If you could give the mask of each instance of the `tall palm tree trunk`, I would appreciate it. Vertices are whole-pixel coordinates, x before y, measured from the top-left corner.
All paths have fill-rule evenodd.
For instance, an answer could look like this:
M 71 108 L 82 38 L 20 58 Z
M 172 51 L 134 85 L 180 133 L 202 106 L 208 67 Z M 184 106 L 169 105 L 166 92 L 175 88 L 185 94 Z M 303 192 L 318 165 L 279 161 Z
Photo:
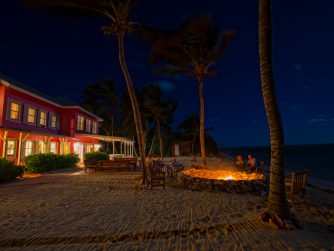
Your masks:
M 160 125 L 160 121 L 158 120 L 156 121 L 157 127 L 157 131 L 159 139 L 160 147 L 160 155 L 162 159 L 163 157 L 163 143 L 162 138 Z
M 284 145 L 284 134 L 275 92 L 275 85 L 273 75 L 271 39 L 271 0 L 259 0 L 259 46 L 260 68 L 262 87 L 262 91 L 266 113 L 270 131 L 271 154 L 270 175 L 270 185 L 267 209 L 271 214 L 275 214 L 282 219 L 289 217 L 290 213 L 286 197 L 285 184 L 284 153 L 283 155 Z
M 206 165 L 206 158 L 205 139 L 205 109 L 204 104 L 203 85 L 203 77 L 200 77 L 199 80 L 199 90 L 200 108 L 200 144 L 201 152 L 202 164 L 205 165 Z
M 134 90 L 131 77 L 128 70 L 126 63 L 124 49 L 124 33 L 120 32 L 118 35 L 119 58 L 120 65 L 125 78 L 132 106 L 138 141 L 139 152 L 142 165 L 142 174 L 143 182 L 146 183 L 147 178 L 146 171 L 147 165 L 145 155 L 145 140 L 139 108 L 137 99 Z

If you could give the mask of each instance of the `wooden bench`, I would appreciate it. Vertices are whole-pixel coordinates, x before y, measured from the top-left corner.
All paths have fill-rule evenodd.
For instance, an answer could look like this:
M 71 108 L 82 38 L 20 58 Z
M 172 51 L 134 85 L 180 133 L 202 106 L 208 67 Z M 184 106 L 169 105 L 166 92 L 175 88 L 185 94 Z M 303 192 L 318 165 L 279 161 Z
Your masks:
M 122 162 L 126 162 L 131 170 L 132 167 L 133 170 L 137 168 L 137 160 L 139 159 L 135 158 L 119 158 L 115 157 L 114 160 L 115 161 Z
M 99 165 L 101 170 L 129 170 L 128 162 L 127 161 L 123 161 L 107 160 L 99 160 Z
M 147 169 L 147 175 L 148 181 L 147 186 L 151 185 L 150 186 L 152 191 L 153 187 L 157 187 L 162 186 L 164 190 L 165 188 L 165 172 L 162 171 L 158 169 L 155 170 L 150 164 Z
M 286 191 L 288 199 L 289 200 L 293 206 L 295 202 L 294 198 L 294 195 L 298 193 L 302 193 L 302 196 L 305 197 L 306 193 L 306 182 L 308 173 L 307 171 L 303 171 L 301 172 L 294 172 L 291 174 L 291 178 L 287 178 L 285 181 Z
M 84 160 L 84 164 L 85 170 L 86 173 L 88 169 L 98 170 L 101 171 L 101 168 L 99 164 L 98 160 L 93 159 L 91 160 Z

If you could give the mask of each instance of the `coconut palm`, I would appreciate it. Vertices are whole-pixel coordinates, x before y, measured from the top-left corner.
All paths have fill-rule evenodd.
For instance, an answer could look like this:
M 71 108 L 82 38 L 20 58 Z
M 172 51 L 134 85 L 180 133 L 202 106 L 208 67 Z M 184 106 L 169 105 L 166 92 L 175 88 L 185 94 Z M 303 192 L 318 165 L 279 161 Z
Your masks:
M 159 85 L 148 85 L 143 87 L 143 112 L 147 114 L 147 117 L 154 121 L 156 128 L 157 135 L 159 140 L 159 144 L 160 156 L 163 157 L 164 155 L 163 142 L 161 128 L 165 127 L 171 123 L 174 111 L 176 110 L 177 104 L 176 100 L 172 98 L 164 99 L 163 94 Z
M 142 166 L 143 182 L 146 182 L 146 174 L 147 166 L 145 158 L 145 139 L 142 127 L 141 117 L 136 95 L 133 86 L 132 80 L 128 70 L 125 57 L 124 40 L 125 35 L 132 32 L 135 24 L 128 19 L 129 15 L 132 9 L 132 4 L 131 0 L 49 0 L 45 1 L 35 0 L 22 0 L 26 5 L 44 10 L 65 14 L 74 17 L 91 16 L 97 14 L 109 19 L 110 23 L 102 28 L 104 34 L 117 37 L 118 45 L 118 52 L 119 62 L 124 76 L 131 102 L 136 129 L 138 143 Z
M 83 101 L 82 106 L 86 109 L 103 118 L 102 126 L 100 127 L 106 135 L 114 135 L 114 124 L 116 113 L 116 109 L 118 105 L 117 97 L 115 91 L 114 83 L 111 79 L 107 79 L 100 82 L 101 83 L 87 85 L 83 91 Z
M 259 45 L 260 67 L 260 71 L 262 86 L 262 91 L 266 113 L 270 131 L 271 153 L 270 176 L 270 185 L 267 209 L 269 214 L 279 216 L 282 220 L 290 216 L 290 212 L 286 198 L 285 185 L 284 153 L 283 155 L 284 145 L 284 134 L 280 116 L 280 114 L 275 91 L 275 84 L 273 74 L 272 58 L 271 37 L 272 30 L 271 27 L 271 0 L 259 0 Z
M 198 83 L 199 89 L 198 91 L 200 103 L 200 144 L 201 148 L 202 164 L 206 166 L 205 134 L 204 130 L 205 126 L 205 112 L 203 91 L 204 77 L 216 75 L 212 68 L 222 56 L 225 50 L 236 33 L 232 31 L 224 32 L 219 32 L 212 19 L 208 16 L 204 16 L 196 19 L 189 19 L 182 24 L 179 31 L 159 31 L 147 28 L 142 31 L 143 37 L 147 40 L 153 42 L 153 46 L 150 61 L 158 67 L 158 71 L 170 73 L 183 74 L 190 77 L 195 78 Z

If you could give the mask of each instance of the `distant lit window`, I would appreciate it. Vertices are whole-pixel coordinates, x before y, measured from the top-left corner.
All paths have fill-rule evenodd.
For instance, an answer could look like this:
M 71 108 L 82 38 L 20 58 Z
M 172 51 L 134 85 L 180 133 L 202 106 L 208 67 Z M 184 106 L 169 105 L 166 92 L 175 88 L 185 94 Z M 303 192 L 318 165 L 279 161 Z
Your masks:
M 40 119 L 39 124 L 42 126 L 46 126 L 47 124 L 47 113 L 46 112 L 42 112 L 41 110 L 40 115 Z
M 26 141 L 25 144 L 24 156 L 28 156 L 33 154 L 33 142 L 31 141 Z
M 86 147 L 86 152 L 88 153 L 93 152 L 93 145 L 91 144 L 87 144 Z
M 19 104 L 15 102 L 11 102 L 10 111 L 10 119 L 15 120 L 19 120 L 19 114 L 20 106 Z
M 51 122 L 51 127 L 53 128 L 57 128 L 57 116 L 56 115 L 52 115 Z
M 8 140 L 7 145 L 7 157 L 15 157 L 16 143 L 16 141 L 12 140 Z
M 29 107 L 28 110 L 28 117 L 27 119 L 28 123 L 35 123 L 36 121 L 36 109 L 34 108 Z
M 80 131 L 84 131 L 84 117 L 80 115 L 78 115 L 77 120 L 77 130 Z
M 50 152 L 56 154 L 57 154 L 58 150 L 57 152 L 57 142 L 50 142 Z
M 86 119 L 86 132 L 91 132 L 91 128 L 92 122 L 90 119 Z
M 70 143 L 68 142 L 62 142 L 61 145 L 61 154 L 66 154 L 70 153 Z
M 92 133 L 97 134 L 97 122 L 95 121 L 93 121 L 92 126 Z
M 38 150 L 37 148 L 38 153 L 45 153 L 46 151 L 46 145 L 44 141 L 38 141 L 38 146 L 37 144 L 38 148 Z

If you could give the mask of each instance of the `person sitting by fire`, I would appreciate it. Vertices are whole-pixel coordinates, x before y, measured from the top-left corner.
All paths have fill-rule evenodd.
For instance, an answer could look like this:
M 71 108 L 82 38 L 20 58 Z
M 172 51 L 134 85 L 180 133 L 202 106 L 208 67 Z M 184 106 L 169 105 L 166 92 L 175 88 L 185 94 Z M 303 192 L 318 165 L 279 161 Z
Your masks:
M 248 171 L 252 172 L 256 171 L 256 160 L 252 155 L 248 155 L 247 167 Z
M 172 167 L 174 172 L 177 172 L 184 169 L 184 167 L 181 163 L 180 164 L 177 160 L 175 155 L 170 162 L 170 166 Z
M 237 155 L 236 160 L 235 158 L 234 164 L 237 168 L 242 170 L 243 169 L 245 168 L 245 163 L 242 156 L 241 155 Z

